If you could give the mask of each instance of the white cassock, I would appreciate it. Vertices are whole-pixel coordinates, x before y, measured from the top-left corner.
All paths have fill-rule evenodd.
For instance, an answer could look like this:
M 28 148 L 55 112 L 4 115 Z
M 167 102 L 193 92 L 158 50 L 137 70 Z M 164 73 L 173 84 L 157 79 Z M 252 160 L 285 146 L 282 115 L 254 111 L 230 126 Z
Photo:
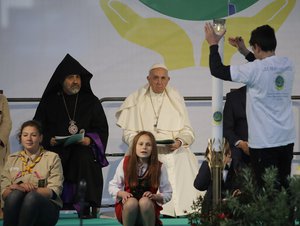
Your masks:
M 201 193 L 194 188 L 193 183 L 198 171 L 198 162 L 196 157 L 189 148 L 195 139 L 193 130 L 190 123 L 183 97 L 173 88 L 168 85 L 162 94 L 155 94 L 147 84 L 129 96 L 128 96 L 120 108 L 116 113 L 117 125 L 123 129 L 123 141 L 130 145 L 135 135 L 139 132 L 144 130 L 152 132 L 156 140 L 175 139 L 180 139 L 183 143 L 182 147 L 174 151 L 170 151 L 168 147 L 158 147 L 159 156 L 159 160 L 165 165 L 173 192 L 171 201 L 163 205 L 163 209 L 160 214 L 172 216 L 177 216 L 186 215 L 185 211 L 190 211 L 192 203 Z

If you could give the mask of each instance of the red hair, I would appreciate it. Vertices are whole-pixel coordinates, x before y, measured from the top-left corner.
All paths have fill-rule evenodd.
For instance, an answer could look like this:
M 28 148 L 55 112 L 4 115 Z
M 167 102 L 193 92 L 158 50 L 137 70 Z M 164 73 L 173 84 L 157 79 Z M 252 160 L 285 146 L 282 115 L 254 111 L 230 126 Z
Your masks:
M 136 154 L 136 148 L 139 138 L 144 135 L 147 135 L 150 139 L 152 147 L 151 155 L 149 156 L 148 163 L 148 176 L 150 179 L 150 183 L 154 188 L 158 188 L 160 183 L 159 179 L 160 177 L 160 165 L 158 159 L 158 153 L 156 141 L 154 136 L 151 132 L 145 131 L 140 131 L 134 138 L 132 145 L 131 156 L 129 159 L 128 166 L 126 170 L 125 179 L 126 180 L 127 180 L 130 187 L 136 187 L 138 183 L 137 167 L 138 163 L 138 157 Z

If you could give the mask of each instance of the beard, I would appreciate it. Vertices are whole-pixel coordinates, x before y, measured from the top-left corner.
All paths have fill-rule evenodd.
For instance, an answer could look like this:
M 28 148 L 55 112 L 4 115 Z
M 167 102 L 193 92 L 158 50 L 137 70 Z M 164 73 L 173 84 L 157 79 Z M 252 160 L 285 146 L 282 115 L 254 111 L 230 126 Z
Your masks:
M 80 90 L 80 86 L 76 85 L 72 85 L 74 86 L 70 87 L 70 92 L 73 94 L 77 94 Z

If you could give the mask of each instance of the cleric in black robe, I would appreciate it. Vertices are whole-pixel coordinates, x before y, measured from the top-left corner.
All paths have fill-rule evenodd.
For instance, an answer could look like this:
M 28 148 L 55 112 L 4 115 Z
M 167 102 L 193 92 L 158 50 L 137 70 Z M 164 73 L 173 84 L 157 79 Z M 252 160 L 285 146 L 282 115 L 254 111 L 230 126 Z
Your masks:
M 106 117 L 100 101 L 93 93 L 91 89 L 90 82 L 93 75 L 89 72 L 77 61 L 71 56 L 68 53 L 59 65 L 58 65 L 44 92 L 35 114 L 34 118 L 42 123 L 44 130 L 44 134 L 43 145 L 45 149 L 58 153 L 62 161 L 65 182 L 62 197 L 65 209 L 71 209 L 75 208 L 79 213 L 79 202 L 80 197 L 76 196 L 79 183 L 83 178 L 86 181 L 85 200 L 86 205 L 83 211 L 82 217 L 95 217 L 97 213 L 97 209 L 101 206 L 103 183 L 102 167 L 108 165 L 105 155 L 105 150 L 108 138 L 108 125 Z M 66 136 L 79 133 L 85 131 L 85 136 L 82 141 L 65 147 L 55 141 L 54 136 Z M 92 207 L 92 212 L 90 215 L 89 208 Z

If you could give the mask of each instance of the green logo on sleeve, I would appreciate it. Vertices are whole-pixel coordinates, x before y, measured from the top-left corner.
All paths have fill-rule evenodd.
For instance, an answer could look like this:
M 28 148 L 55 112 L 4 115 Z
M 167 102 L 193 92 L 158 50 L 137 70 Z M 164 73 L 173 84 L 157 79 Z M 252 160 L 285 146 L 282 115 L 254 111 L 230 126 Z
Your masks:
M 277 90 L 282 90 L 284 87 L 284 78 L 280 75 L 278 75 L 275 80 L 275 85 Z

